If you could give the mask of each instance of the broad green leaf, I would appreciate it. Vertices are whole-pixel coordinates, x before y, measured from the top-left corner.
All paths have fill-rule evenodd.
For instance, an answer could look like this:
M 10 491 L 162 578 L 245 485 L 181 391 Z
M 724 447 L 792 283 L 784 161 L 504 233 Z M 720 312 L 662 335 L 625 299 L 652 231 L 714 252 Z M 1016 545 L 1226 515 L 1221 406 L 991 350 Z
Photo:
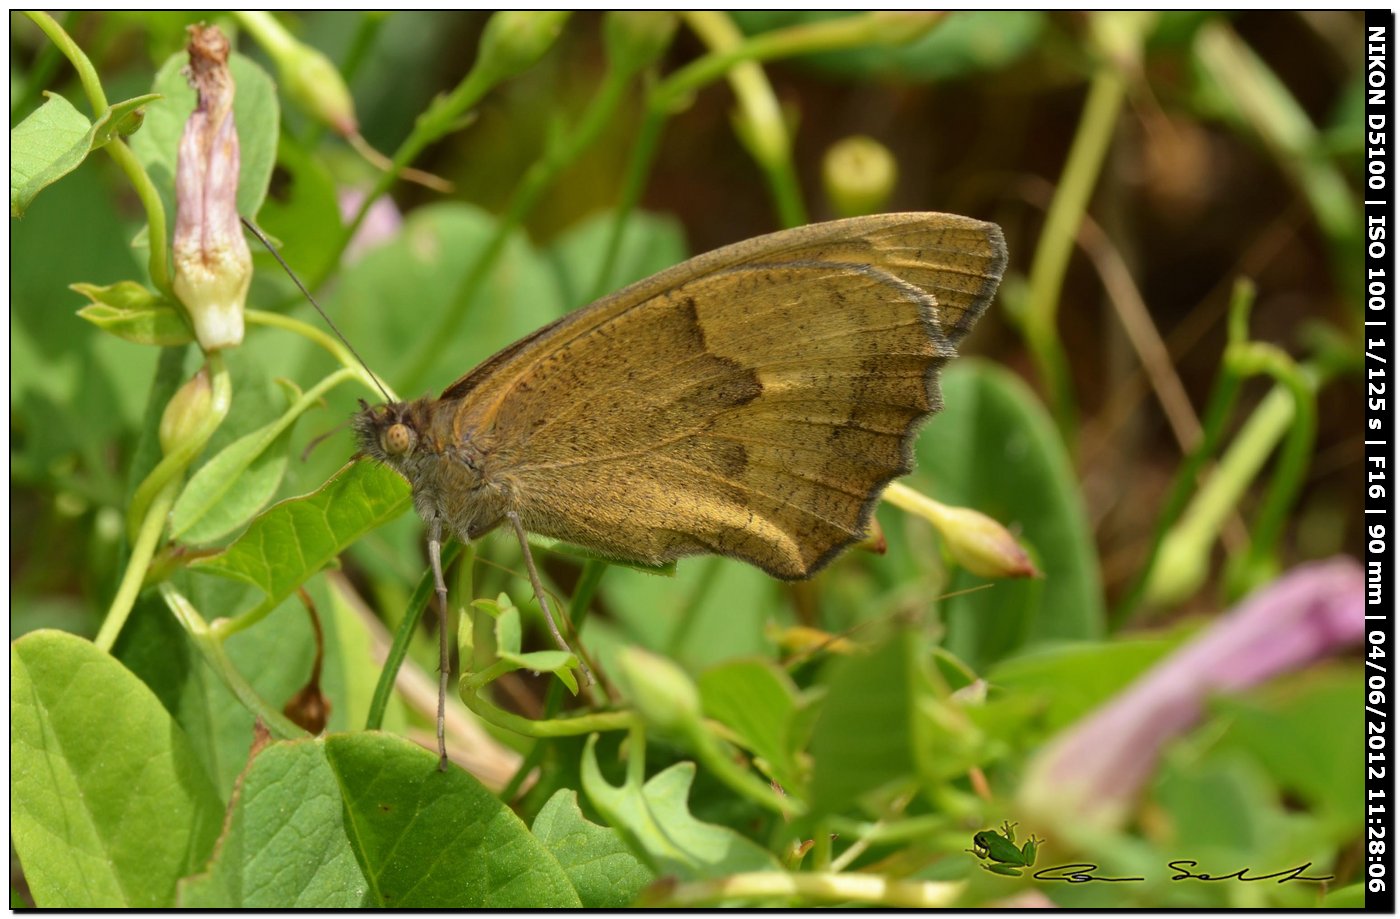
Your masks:
M 184 730 L 220 795 L 226 798 L 245 763 L 253 736 L 253 715 L 231 692 L 208 665 L 157 595 L 151 594 L 138 603 L 114 650 L 117 657 L 149 686 Z M 279 604 L 263 621 L 230 637 L 224 645 L 233 666 L 261 696 L 280 707 L 309 679 L 314 653 L 312 631 L 306 610 L 297 598 Z M 181 588 L 196 609 L 210 620 L 237 614 L 258 591 L 238 581 L 183 575 Z M 341 650 L 332 639 L 326 645 L 325 675 L 327 683 L 338 668 Z M 326 609 L 319 583 L 307 585 L 320 610 Z M 341 705 L 338 696 L 332 696 L 332 721 Z
M 316 492 L 278 503 L 256 518 L 243 535 L 222 553 L 192 563 L 191 569 L 243 580 L 260 588 L 268 598 L 263 605 L 273 605 L 334 559 L 350 542 L 407 510 L 411 503 L 409 486 L 401 477 L 376 463 L 351 462 Z
M 1228 718 L 1229 731 L 1221 740 L 1222 749 L 1251 755 L 1284 791 L 1309 805 L 1320 817 L 1331 821 L 1339 845 L 1357 830 L 1365 776 L 1362 747 L 1354 739 L 1364 736 L 1363 713 L 1355 701 L 1362 696 L 1363 673 L 1354 669 L 1337 668 L 1274 684 L 1247 695 L 1219 698 L 1213 707 Z
M 222 817 L 222 805 L 184 734 L 149 689 L 111 657 L 84 640 L 65 633 L 38 630 L 19 639 L 11 646 L 11 750 L 12 838 L 37 905 L 62 908 L 127 907 L 154 908 L 172 905 L 176 880 L 196 868 L 210 854 Z
M 836 659 L 827 668 L 827 694 L 815 724 L 810 748 L 814 761 L 812 800 L 814 812 L 833 813 L 848 807 L 856 798 L 891 781 L 914 773 L 915 765 L 910 735 L 916 696 L 914 660 L 915 638 L 901 633 L 870 654 Z
M 254 757 L 241 781 L 226 827 L 211 863 L 201 873 L 180 882 L 179 905 L 183 908 L 225 909 L 248 908 L 276 909 L 329 908 L 350 909 L 375 905 L 352 844 L 337 776 L 327 761 L 323 741 L 306 740 L 271 744 Z
M 704 714 L 726 725 L 737 734 L 742 744 L 765 761 L 772 777 L 791 793 L 801 794 L 797 768 L 791 753 L 791 724 L 796 712 L 797 690 L 786 673 L 770 661 L 759 659 L 748 659 L 728 662 L 709 668 L 700 675 L 698 683 Z
M 340 786 L 347 830 L 363 873 L 370 881 L 370 902 L 395 909 L 524 908 L 579 907 L 579 899 L 558 861 L 529 831 L 514 813 L 470 775 L 457 767 L 438 772 L 436 755 L 405 740 L 377 732 L 328 736 L 324 743 L 327 760 Z
M 113 653 L 152 689 L 189 737 L 196 754 L 225 799 L 246 762 L 253 735 L 253 717 L 205 662 L 158 596 L 150 595 L 137 605 Z M 363 727 L 380 666 L 373 657 L 372 641 L 362 620 L 341 597 L 350 588 L 339 580 L 313 578 L 306 587 L 320 615 L 325 644 L 321 684 L 330 705 L 329 731 Z M 315 644 L 308 612 L 299 599 L 292 596 L 256 625 L 232 636 L 223 644 L 233 665 L 259 695 L 280 707 L 306 683 L 312 671 Z M 210 620 L 240 612 L 257 589 L 238 581 L 219 578 L 183 576 L 181 587 L 192 604 Z M 393 696 L 383 725 L 398 732 L 405 726 L 402 701 Z
M 1045 578 L 994 582 L 991 587 L 953 596 L 943 604 L 948 625 L 947 647 L 979 670 L 1027 645 L 1044 641 L 1092 639 L 1103 633 L 1104 612 L 1096 552 L 1072 467 L 1053 425 L 1028 388 L 1011 373 L 988 363 L 964 359 L 954 362 L 942 378 L 944 408 L 923 431 L 917 444 L 918 468 L 913 484 L 946 504 L 970 507 L 996 518 L 1031 548 Z M 985 585 L 986 581 L 959 571 L 947 586 L 949 594 Z
M 1068 726 L 1120 692 L 1164 658 L 1186 638 L 1189 630 L 1179 630 L 1169 636 L 1102 643 L 1072 643 L 1038 649 L 999 664 L 989 672 L 987 678 L 994 690 L 1025 694 L 1044 701 L 1042 726 L 1048 733 Z
M 239 213 L 248 216 L 256 215 L 266 194 L 275 160 L 279 125 L 279 110 L 275 86 L 270 78 L 256 63 L 240 54 L 230 54 L 229 67 L 235 83 L 234 116 L 240 145 L 240 168 L 236 201 Z M 188 54 L 180 52 L 168 58 L 154 78 L 153 90 L 163 98 L 147 107 L 144 128 L 131 138 L 131 147 L 143 164 L 160 196 L 172 225 L 176 213 L 174 195 L 178 145 L 186 122 L 196 105 L 196 95 L 181 72 L 188 64 Z
M 719 877 L 742 872 L 779 870 L 771 853 L 727 827 L 701 822 L 690 813 L 688 801 L 695 774 L 695 763 L 678 763 L 662 771 L 639 788 L 629 785 L 614 788 L 603 776 L 596 760 L 596 734 L 586 745 L 582 763 L 582 787 L 596 809 L 658 876 L 672 875 L 682 881 Z
M 673 217 L 634 211 L 626 220 L 611 274 L 600 287 L 598 273 L 605 259 L 614 223 L 614 215 L 605 211 L 581 222 L 564 233 L 546 250 L 545 255 L 553 264 L 559 284 L 561 302 L 571 309 L 580 307 L 596 297 L 604 295 L 683 261 L 689 254 L 682 227 Z
M 279 251 L 300 277 L 319 277 L 324 269 L 326 262 L 337 254 L 338 228 L 341 223 L 336 184 L 325 158 L 308 154 L 291 135 L 283 133 L 279 139 L 277 151 L 278 194 L 267 198 L 258 214 L 258 225 L 280 244 Z M 260 245 L 252 248 L 258 272 L 283 273 L 280 266 Z M 392 206 L 391 198 L 383 201 Z
M 294 405 L 274 421 L 234 441 L 198 469 L 182 491 L 171 513 L 170 537 L 194 544 L 211 542 L 242 526 L 275 492 L 286 469 L 292 428 L 301 412 Z
M 12 217 L 21 217 L 40 191 L 76 169 L 91 151 L 109 143 L 114 132 L 130 133 L 127 117 L 159 96 L 144 95 L 110 106 L 96 122 L 91 122 L 62 96 L 45 91 L 46 102 L 11 131 L 11 157 L 10 192 Z
M 442 203 L 420 208 L 408 215 L 398 236 L 369 252 L 345 271 L 326 307 L 373 369 L 398 387 L 406 385 L 401 377 L 453 302 L 476 255 L 491 243 L 499 222 L 490 214 L 462 203 Z M 563 314 L 547 266 L 522 232 L 509 235 L 492 271 L 479 289 L 460 326 L 451 330 L 452 343 L 413 386 L 440 391 L 493 353 Z M 343 401 L 348 412 L 353 400 Z
M 628 906 L 654 878 L 652 872 L 635 857 L 617 831 L 588 821 L 579 808 L 576 790 L 560 789 L 546 803 L 534 819 L 532 833 L 557 859 L 576 890 L 584 908 L 599 909 L 616 909 Z

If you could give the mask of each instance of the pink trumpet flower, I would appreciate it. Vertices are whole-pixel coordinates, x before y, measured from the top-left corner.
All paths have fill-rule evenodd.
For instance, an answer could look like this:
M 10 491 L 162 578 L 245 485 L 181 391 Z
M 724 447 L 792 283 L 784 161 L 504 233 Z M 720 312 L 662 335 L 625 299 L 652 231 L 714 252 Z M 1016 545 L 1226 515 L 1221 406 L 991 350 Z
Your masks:
M 1300 566 L 1256 592 L 1113 699 L 1057 736 L 1030 763 L 1019 796 L 1025 817 L 1043 825 L 1111 829 L 1126 819 L 1139 791 L 1152 775 L 1164 746 L 1199 721 L 1207 696 L 1243 690 L 1362 641 L 1364 631 L 1364 576 L 1358 562 L 1342 557 Z

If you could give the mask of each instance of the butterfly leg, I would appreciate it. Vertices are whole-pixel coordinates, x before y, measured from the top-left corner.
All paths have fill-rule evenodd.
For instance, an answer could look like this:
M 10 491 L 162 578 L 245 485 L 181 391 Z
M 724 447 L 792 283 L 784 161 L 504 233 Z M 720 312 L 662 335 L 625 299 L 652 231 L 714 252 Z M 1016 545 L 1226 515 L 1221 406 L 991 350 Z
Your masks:
M 521 546 L 532 587 L 545 615 L 547 623 L 558 647 L 568 653 L 573 652 L 557 625 L 539 578 L 523 525 L 517 513 L 509 510 L 506 515 L 512 524 Z M 592 675 L 581 654 L 576 655 L 586 685 L 592 682 Z
M 428 547 L 438 604 L 440 648 L 440 662 L 437 722 L 437 738 L 440 757 L 439 771 L 446 771 L 448 760 L 445 744 L 445 701 L 448 690 L 450 663 L 448 641 L 447 590 L 441 564 L 441 540 L 442 524 L 440 518 L 434 518 L 429 525 Z

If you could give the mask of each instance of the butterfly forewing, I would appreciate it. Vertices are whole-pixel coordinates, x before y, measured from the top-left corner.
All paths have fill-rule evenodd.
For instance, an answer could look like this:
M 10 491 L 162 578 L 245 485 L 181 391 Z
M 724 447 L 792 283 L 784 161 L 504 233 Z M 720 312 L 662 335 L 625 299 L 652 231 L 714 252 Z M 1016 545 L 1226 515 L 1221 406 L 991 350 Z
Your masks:
M 484 445 L 483 474 L 500 482 L 529 529 L 631 560 L 659 562 L 706 551 L 735 556 L 786 579 L 807 576 L 863 533 L 882 486 L 910 469 L 911 440 L 919 422 L 938 407 L 936 372 L 991 298 L 1005 264 L 1005 248 L 996 226 L 952 215 L 906 213 L 841 221 L 773 234 L 703 255 L 580 310 L 499 354 L 443 393 L 455 406 L 454 433 Z

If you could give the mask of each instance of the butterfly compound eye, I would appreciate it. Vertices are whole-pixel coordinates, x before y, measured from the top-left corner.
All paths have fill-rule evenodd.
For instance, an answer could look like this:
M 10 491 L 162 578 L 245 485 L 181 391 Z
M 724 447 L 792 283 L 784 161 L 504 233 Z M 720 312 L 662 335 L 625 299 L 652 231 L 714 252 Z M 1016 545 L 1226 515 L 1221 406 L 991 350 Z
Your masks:
M 388 427 L 383 433 L 381 443 L 385 451 L 391 455 L 403 455 L 408 453 L 416 443 L 416 433 L 406 425 L 399 422 Z

